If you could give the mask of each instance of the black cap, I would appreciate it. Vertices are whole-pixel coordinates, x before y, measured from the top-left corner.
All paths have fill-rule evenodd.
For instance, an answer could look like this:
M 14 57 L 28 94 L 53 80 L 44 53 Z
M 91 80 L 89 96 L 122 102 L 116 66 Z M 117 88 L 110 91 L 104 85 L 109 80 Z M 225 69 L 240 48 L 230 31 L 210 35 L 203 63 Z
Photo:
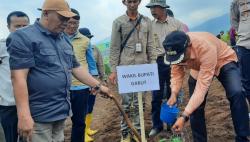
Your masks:
M 175 31 L 166 36 L 166 37 L 163 43 L 163 46 L 166 52 L 165 60 L 164 60 L 166 64 L 177 64 L 181 62 L 184 58 L 184 54 L 188 45 L 189 39 L 187 35 L 184 32 L 180 31 Z
M 79 31 L 81 34 L 89 38 L 92 38 L 93 36 L 88 28 L 80 28 Z
M 71 13 L 72 11 L 75 15 L 76 13 L 76 16 L 71 17 L 76 20 L 80 20 L 80 16 L 79 12 L 75 9 L 71 8 Z

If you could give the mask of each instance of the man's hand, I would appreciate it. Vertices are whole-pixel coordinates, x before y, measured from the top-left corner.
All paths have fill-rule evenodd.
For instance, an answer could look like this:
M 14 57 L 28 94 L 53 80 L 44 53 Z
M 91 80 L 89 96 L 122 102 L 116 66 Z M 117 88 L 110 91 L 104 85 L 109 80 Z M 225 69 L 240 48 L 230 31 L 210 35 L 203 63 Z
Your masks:
M 177 97 L 175 95 L 171 94 L 171 96 L 168 100 L 167 103 L 170 107 L 176 104 L 177 100 Z
M 117 83 L 116 80 L 117 82 L 117 73 L 116 72 L 112 72 L 109 77 L 110 82 L 114 85 L 118 84 Z
M 102 94 L 106 95 L 110 97 L 114 97 L 110 94 L 110 89 L 105 86 L 101 85 L 100 88 L 100 94 Z
M 110 92 L 110 89 L 105 86 L 101 85 L 100 84 L 100 88 L 97 90 L 96 90 L 93 88 L 91 92 L 91 94 L 95 95 L 99 94 L 103 96 L 101 97 L 108 98 L 112 98 L 113 97 Z
M 18 132 L 19 136 L 20 136 L 29 142 L 30 142 L 32 138 L 32 134 L 34 125 L 34 122 L 31 116 L 29 115 L 24 115 L 19 117 L 18 118 Z
M 179 117 L 173 126 L 172 129 L 174 132 L 178 133 L 182 131 L 184 127 L 185 121 L 183 117 Z

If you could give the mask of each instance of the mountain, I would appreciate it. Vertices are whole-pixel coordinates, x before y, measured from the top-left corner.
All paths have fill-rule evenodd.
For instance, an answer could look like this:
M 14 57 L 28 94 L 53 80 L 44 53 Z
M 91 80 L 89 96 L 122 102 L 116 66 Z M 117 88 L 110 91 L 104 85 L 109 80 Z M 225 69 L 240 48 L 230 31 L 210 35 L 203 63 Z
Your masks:
M 212 33 L 212 34 L 217 35 L 219 32 L 223 30 L 224 31 L 229 31 L 230 27 L 230 16 L 228 12 L 227 14 L 225 14 L 221 16 L 214 18 L 211 19 L 199 25 L 189 29 L 191 30 L 189 31 L 206 31 Z

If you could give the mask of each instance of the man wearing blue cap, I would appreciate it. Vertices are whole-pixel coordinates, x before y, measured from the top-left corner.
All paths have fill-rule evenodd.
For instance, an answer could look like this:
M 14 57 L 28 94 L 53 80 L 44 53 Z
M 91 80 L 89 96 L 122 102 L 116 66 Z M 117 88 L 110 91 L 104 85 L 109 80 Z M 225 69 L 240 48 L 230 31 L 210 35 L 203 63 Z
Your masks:
M 169 98 L 170 96 L 171 91 L 170 86 L 170 70 L 171 70 L 170 66 L 165 64 L 164 61 L 164 56 L 165 52 L 162 43 L 166 36 L 167 35 L 174 31 L 178 30 L 179 31 L 183 31 L 183 28 L 182 23 L 174 18 L 167 15 L 166 8 L 170 8 L 166 4 L 166 0 L 151 0 L 149 4 L 146 5 L 147 8 L 150 8 L 151 13 L 154 18 L 155 18 L 152 22 L 152 26 L 154 45 L 156 49 L 155 59 L 156 59 L 158 66 L 159 77 L 160 85 L 160 90 L 154 91 L 152 93 L 152 117 L 153 127 L 149 134 L 150 137 L 155 136 L 163 130 L 163 123 L 160 119 L 160 114 L 162 101 L 164 97 Z
M 171 96 L 167 103 L 171 106 L 176 103 L 176 98 L 184 80 L 185 72 L 185 68 L 191 69 L 189 80 L 189 92 L 191 97 L 188 103 L 180 117 L 172 127 L 176 132 L 180 132 L 190 117 L 190 120 L 193 137 L 194 142 L 207 142 L 207 136 L 205 120 L 205 114 L 204 110 L 206 102 L 206 95 L 210 85 L 214 76 L 220 81 L 225 89 L 228 100 L 229 99 L 232 118 L 236 135 L 235 140 L 237 142 L 248 142 L 247 136 L 250 135 L 247 103 L 242 89 L 240 73 L 238 69 L 236 52 L 228 47 L 226 43 L 218 39 L 210 33 L 202 32 L 190 32 L 186 34 L 183 32 L 178 32 L 176 31 L 167 36 L 164 41 L 163 45 L 166 51 L 165 62 L 172 65 L 171 76 Z

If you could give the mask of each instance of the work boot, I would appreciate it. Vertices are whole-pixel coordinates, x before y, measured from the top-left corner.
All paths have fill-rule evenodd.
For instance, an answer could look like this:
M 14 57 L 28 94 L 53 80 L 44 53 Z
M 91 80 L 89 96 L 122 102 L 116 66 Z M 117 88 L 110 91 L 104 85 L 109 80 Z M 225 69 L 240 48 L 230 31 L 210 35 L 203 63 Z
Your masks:
M 90 113 L 86 115 L 85 122 L 86 125 L 85 132 L 87 132 L 87 134 L 91 136 L 96 134 L 98 131 L 99 130 L 91 130 L 90 127 L 92 120 L 93 116 L 92 113 Z
M 122 134 L 121 141 L 122 142 L 131 142 L 131 139 L 130 134 Z
M 158 128 L 155 128 L 151 129 L 151 130 L 149 134 L 149 137 L 154 137 L 160 133 L 163 129 Z
M 85 142 L 93 142 L 94 140 L 95 139 L 91 138 L 85 131 Z
M 96 134 L 98 131 L 99 130 L 91 130 L 89 127 L 87 130 L 87 134 L 91 136 Z

